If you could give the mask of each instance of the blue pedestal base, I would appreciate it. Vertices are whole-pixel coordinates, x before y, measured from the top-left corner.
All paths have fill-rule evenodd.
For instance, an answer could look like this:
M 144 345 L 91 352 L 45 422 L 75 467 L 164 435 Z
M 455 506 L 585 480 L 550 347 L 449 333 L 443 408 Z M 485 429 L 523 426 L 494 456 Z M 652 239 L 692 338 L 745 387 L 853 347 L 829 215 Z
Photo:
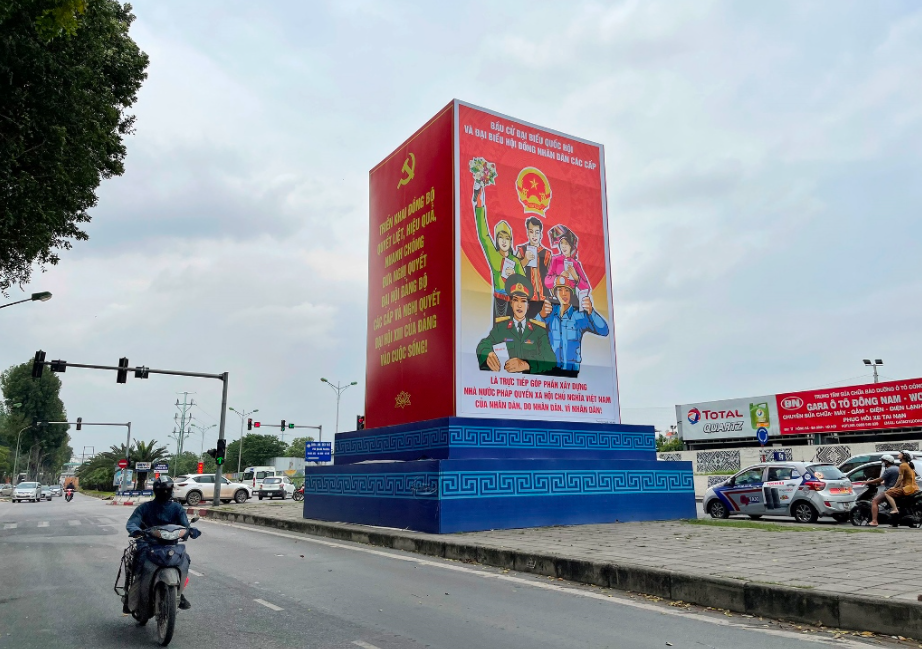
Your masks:
M 692 518 L 696 515 L 691 463 L 628 459 L 500 459 L 428 460 L 306 467 L 304 518 L 401 528 L 433 533 L 446 533 L 542 526 Z

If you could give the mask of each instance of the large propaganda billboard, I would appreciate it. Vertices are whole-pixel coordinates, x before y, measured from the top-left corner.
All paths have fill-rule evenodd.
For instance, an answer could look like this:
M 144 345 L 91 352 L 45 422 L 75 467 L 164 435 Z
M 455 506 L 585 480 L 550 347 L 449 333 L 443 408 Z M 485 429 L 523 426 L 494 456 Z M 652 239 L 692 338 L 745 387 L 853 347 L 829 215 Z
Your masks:
M 922 378 L 846 387 L 778 394 L 777 399 L 781 433 L 785 435 L 862 430 L 872 430 L 922 426 Z
M 369 429 L 454 415 L 463 416 L 619 423 L 619 415 L 603 150 L 600 145 L 545 129 L 455 100 L 370 171 L 369 294 L 365 416 Z
M 453 140 L 453 105 L 449 105 L 370 171 L 369 283 L 365 413 L 367 427 L 379 427 L 454 415 L 453 346 L 454 325 L 453 196 L 451 149 Z
M 779 421 L 775 395 L 764 396 L 680 405 L 675 407 L 680 439 L 691 441 L 698 441 L 714 439 L 758 439 L 759 429 L 764 429 L 766 438 L 780 436 Z
M 458 416 L 505 417 L 618 423 L 619 416 L 604 174 L 603 146 L 457 102 L 455 171 L 457 188 L 456 221 L 461 240 L 457 263 L 456 355 L 458 368 L 457 411 Z

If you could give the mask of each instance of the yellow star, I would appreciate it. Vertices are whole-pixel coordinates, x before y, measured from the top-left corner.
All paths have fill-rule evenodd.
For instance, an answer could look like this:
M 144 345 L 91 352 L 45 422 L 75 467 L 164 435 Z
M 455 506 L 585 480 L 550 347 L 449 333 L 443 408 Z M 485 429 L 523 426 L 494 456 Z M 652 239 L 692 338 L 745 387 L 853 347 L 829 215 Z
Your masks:
M 531 186 L 533 189 L 537 188 L 537 180 L 533 178 L 530 180 Z

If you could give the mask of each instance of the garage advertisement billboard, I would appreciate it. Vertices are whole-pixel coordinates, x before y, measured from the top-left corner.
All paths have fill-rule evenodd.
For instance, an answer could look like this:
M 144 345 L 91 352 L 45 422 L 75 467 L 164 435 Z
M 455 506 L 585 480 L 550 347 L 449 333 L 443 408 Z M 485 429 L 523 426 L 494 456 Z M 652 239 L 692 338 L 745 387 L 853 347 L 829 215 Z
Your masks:
M 760 434 L 764 439 L 779 436 L 778 415 L 775 395 L 762 396 L 682 405 L 675 406 L 680 437 L 687 441 L 699 441 L 715 439 L 759 439 Z
M 922 378 L 854 386 L 781 394 L 777 395 L 780 430 L 782 435 L 803 434 L 859 430 L 879 430 L 922 426 Z

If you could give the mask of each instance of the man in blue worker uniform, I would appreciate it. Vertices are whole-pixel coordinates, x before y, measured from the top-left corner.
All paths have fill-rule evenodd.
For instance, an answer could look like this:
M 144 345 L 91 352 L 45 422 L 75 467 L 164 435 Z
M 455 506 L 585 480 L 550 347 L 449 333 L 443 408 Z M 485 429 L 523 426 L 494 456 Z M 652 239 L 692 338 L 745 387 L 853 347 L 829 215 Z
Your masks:
M 589 332 L 599 336 L 608 336 L 609 326 L 603 317 L 594 309 L 591 299 L 588 295 L 582 299 L 580 311 L 575 308 L 576 297 L 575 284 L 571 278 L 561 275 L 556 278 L 554 288 L 558 303 L 553 305 L 546 299 L 537 320 L 546 323 L 550 342 L 557 359 L 557 368 L 549 374 L 572 377 L 578 377 L 581 360 L 581 345 L 583 334 Z

